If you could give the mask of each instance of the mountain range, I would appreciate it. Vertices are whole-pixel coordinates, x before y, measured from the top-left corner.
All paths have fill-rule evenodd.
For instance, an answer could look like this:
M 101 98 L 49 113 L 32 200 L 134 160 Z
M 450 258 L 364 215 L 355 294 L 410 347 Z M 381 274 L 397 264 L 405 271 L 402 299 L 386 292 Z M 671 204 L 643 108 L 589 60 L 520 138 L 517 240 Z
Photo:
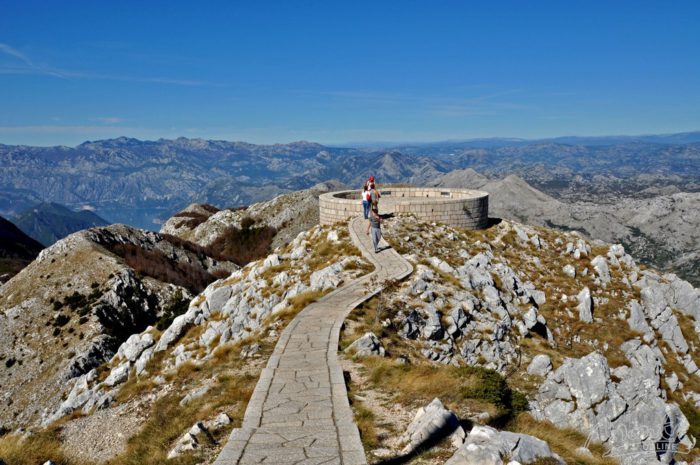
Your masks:
M 93 210 L 103 218 L 148 229 L 158 229 L 165 219 L 193 203 L 211 204 L 220 208 L 245 206 L 333 179 L 347 186 L 358 186 L 371 173 L 383 184 L 390 183 L 481 188 L 492 193 L 492 213 L 503 217 L 570 230 L 578 230 L 592 238 L 624 243 L 639 259 L 663 269 L 675 271 L 696 284 L 700 281 L 697 238 L 697 197 L 700 190 L 700 132 L 673 135 L 629 137 L 567 138 L 543 140 L 493 139 L 390 146 L 377 148 L 331 147 L 309 142 L 267 145 L 182 138 L 171 140 L 145 141 L 128 138 L 86 142 L 76 147 L 37 147 L 0 145 L 0 162 L 5 167 L 0 174 L 0 214 L 10 217 L 31 209 L 38 199 Z M 18 222 L 32 236 L 48 243 L 55 241 Z
M 72 207 L 92 207 L 101 217 L 150 229 L 187 205 L 194 202 L 233 207 L 268 199 L 278 194 L 310 187 L 320 182 L 336 179 L 350 186 L 359 185 L 371 173 L 382 182 L 407 182 L 425 184 L 455 169 L 472 168 L 489 177 L 502 177 L 515 173 L 534 186 L 552 195 L 574 200 L 584 200 L 591 196 L 600 201 L 608 193 L 615 195 L 651 196 L 659 189 L 700 191 L 700 143 L 688 136 L 639 139 L 611 139 L 607 145 L 600 140 L 532 141 L 495 140 L 488 144 L 473 142 L 450 142 L 371 149 L 331 147 L 309 142 L 268 145 L 180 138 L 173 140 L 143 141 L 125 137 L 108 140 L 86 142 L 76 147 L 37 147 L 0 145 L 0 161 L 4 168 L 0 175 L 0 215 L 13 216 L 40 201 L 55 202 Z

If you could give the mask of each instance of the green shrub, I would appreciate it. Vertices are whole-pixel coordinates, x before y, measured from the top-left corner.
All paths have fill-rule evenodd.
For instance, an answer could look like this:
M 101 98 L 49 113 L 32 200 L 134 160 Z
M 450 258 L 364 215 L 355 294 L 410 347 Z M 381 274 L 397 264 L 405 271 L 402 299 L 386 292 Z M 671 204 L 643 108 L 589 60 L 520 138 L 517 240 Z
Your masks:
M 478 381 L 471 383 L 461 391 L 464 398 L 483 400 L 492 404 L 498 408 L 498 420 L 505 421 L 527 410 L 528 402 L 524 394 L 516 390 L 510 388 L 505 378 L 496 371 L 478 366 L 468 366 L 459 369 L 460 375 L 466 378 L 477 376 Z
M 185 313 L 189 306 L 190 301 L 182 297 L 182 292 L 178 290 L 167 307 L 165 308 L 162 316 L 156 324 L 156 328 L 162 331 L 168 328 L 176 317 Z

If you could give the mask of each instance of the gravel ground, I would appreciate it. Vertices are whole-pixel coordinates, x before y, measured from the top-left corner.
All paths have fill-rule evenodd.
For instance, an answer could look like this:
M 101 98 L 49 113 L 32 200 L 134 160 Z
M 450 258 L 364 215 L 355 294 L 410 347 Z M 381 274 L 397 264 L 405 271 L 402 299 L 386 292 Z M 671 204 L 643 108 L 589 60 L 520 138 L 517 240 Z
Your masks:
M 89 463 L 99 463 L 109 460 L 125 450 L 128 439 L 138 431 L 147 417 L 148 411 L 144 406 L 144 399 L 137 402 L 131 402 L 112 408 L 97 411 L 91 415 L 77 418 L 66 423 L 62 428 L 61 435 L 65 451 L 70 458 L 80 462 Z

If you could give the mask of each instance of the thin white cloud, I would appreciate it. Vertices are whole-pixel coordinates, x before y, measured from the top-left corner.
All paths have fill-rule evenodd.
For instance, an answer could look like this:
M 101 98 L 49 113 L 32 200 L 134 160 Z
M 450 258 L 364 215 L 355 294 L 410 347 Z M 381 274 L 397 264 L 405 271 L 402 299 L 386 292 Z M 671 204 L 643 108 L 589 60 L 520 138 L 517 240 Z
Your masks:
M 25 54 L 5 43 L 0 43 L 0 53 L 13 58 L 21 63 L 0 66 L 0 74 L 8 75 L 33 74 L 65 79 L 107 80 L 112 81 L 134 82 L 177 85 L 182 86 L 197 86 L 214 85 L 206 81 L 187 79 L 183 79 L 164 77 L 144 77 L 125 75 L 113 75 L 67 70 L 42 65 L 38 65 Z
M 28 57 L 12 47 L 4 43 L 0 43 L 0 52 L 18 59 L 27 65 L 33 67 L 35 66 L 31 60 Z
M 497 116 L 509 112 L 530 108 L 513 100 L 523 90 L 517 89 L 494 90 L 492 86 L 486 85 L 475 85 L 443 89 L 442 93 L 422 94 L 374 91 L 364 90 L 327 90 L 323 91 L 303 90 L 295 91 L 300 93 L 317 94 L 328 98 L 331 104 L 338 102 L 349 105 L 360 105 L 368 107 L 383 108 L 405 111 L 442 117 L 464 117 Z M 478 90 L 491 90 L 491 92 L 474 95 L 467 95 Z
M 64 78 L 64 76 L 58 71 L 42 65 L 37 64 L 26 55 L 9 45 L 4 43 L 0 43 L 0 53 L 1 53 L 14 58 L 24 64 L 24 67 L 9 67 L 0 69 L 0 72 L 7 70 L 3 74 L 29 74 L 26 72 L 37 74 L 45 75 L 60 78 Z
M 124 118 L 116 117 L 98 117 L 91 119 L 94 121 L 107 124 L 117 124 L 122 123 L 126 121 Z

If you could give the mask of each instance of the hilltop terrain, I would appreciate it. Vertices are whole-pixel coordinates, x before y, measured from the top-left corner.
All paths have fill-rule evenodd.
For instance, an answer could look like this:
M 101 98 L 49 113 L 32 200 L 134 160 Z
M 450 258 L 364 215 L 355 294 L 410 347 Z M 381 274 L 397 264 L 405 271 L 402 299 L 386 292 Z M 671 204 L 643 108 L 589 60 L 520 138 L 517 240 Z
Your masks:
M 501 447 L 523 463 L 576 463 L 598 465 L 615 463 L 603 451 L 621 452 L 620 432 L 630 425 L 642 425 L 651 432 L 672 424 L 674 436 L 667 439 L 685 453 L 700 432 L 698 366 L 700 293 L 684 280 L 639 265 L 623 246 L 587 241 L 581 234 L 503 220 L 482 231 L 464 231 L 397 216 L 384 224 L 387 240 L 415 267 L 411 278 L 394 284 L 352 313 L 341 338 L 352 404 L 370 464 L 407 454 L 414 464 L 465 464 L 465 450 L 501 457 Z M 193 205 L 166 222 L 161 233 L 149 233 L 120 225 L 82 231 L 56 243 L 0 290 L 5 345 L 0 366 L 4 431 L 29 428 L 34 434 L 14 433 L 0 436 L 0 457 L 11 463 L 41 463 L 45 460 L 121 464 L 138 455 L 142 463 L 161 463 L 169 455 L 184 463 L 212 463 L 231 429 L 239 425 L 256 381 L 284 326 L 310 302 L 372 270 L 349 239 L 346 225 L 315 226 L 318 193 L 335 186 L 319 186 L 237 210 L 221 210 L 205 205 Z M 232 231 L 240 237 L 263 237 L 268 248 L 242 268 L 219 259 Z M 459 422 L 462 432 L 438 441 L 426 451 L 418 446 L 431 420 L 437 417 Z M 520 185 L 515 178 L 501 186 L 508 199 Z M 157 257 L 165 257 L 160 270 L 143 267 Z M 514 208 L 514 204 L 493 199 L 496 208 Z M 508 446 L 515 437 L 523 447 Z M 541 204 L 558 201 L 544 196 Z M 693 454 L 678 457 L 692 462 Z M 591 430 L 592 421 L 604 428 Z
M 513 219 L 524 223 L 551 227 L 566 231 L 577 231 L 590 238 L 600 239 L 609 243 L 621 243 L 642 262 L 664 270 L 675 272 L 697 285 L 700 284 L 700 239 L 696 232 L 700 227 L 700 193 L 677 193 L 640 199 L 620 197 L 605 203 L 562 201 L 532 187 L 514 174 L 502 179 L 490 179 L 470 169 L 454 171 L 435 179 L 430 185 L 448 187 L 462 187 L 480 189 L 490 193 L 489 204 L 491 214 L 498 217 Z
M 120 225 L 96 228 L 75 233 L 42 251 L 35 260 L 0 288 L 0 336 L 5 342 L 0 349 L 3 375 L 0 414 L 3 423 L 24 425 L 38 422 L 60 403 L 61 397 L 69 391 L 69 381 L 101 365 L 112 357 L 121 343 L 150 325 L 167 325 L 187 304 L 193 295 L 221 276 L 228 276 L 238 266 L 212 258 L 194 245 L 181 240 Z

